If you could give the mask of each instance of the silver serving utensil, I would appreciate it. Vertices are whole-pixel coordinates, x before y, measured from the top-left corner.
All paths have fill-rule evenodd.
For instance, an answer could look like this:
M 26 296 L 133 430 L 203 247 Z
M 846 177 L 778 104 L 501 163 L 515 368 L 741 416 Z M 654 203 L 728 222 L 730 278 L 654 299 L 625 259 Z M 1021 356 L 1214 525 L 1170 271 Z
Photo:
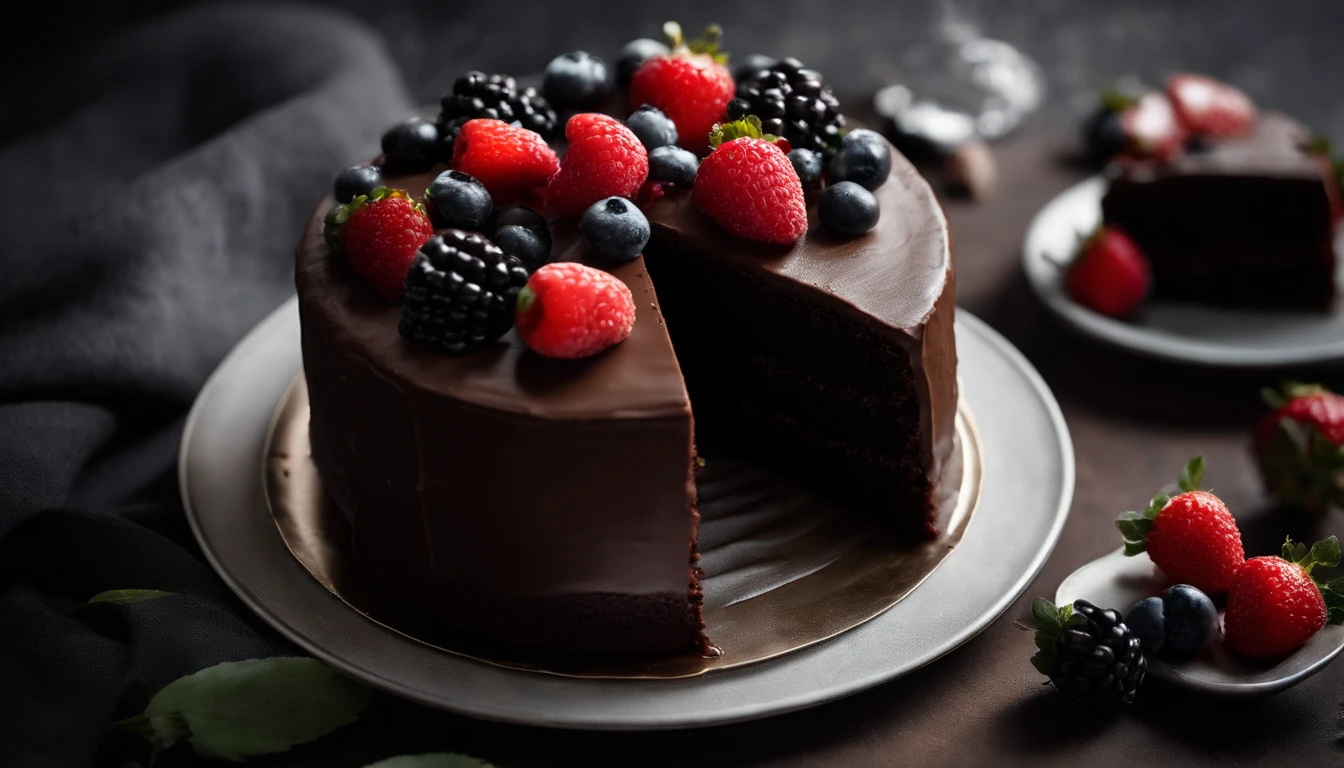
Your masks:
M 1173 662 L 1149 656 L 1149 675 L 1169 683 L 1213 695 L 1229 697 L 1254 697 L 1284 690 L 1320 671 L 1344 649 L 1344 625 L 1327 625 L 1298 650 L 1279 660 L 1260 663 L 1238 657 L 1220 640 L 1191 659 Z M 1101 608 L 1114 608 L 1123 614 L 1139 599 L 1160 594 L 1167 582 L 1145 554 L 1127 558 L 1120 548 L 1079 568 L 1060 584 L 1055 597 L 1057 605 L 1083 598 Z

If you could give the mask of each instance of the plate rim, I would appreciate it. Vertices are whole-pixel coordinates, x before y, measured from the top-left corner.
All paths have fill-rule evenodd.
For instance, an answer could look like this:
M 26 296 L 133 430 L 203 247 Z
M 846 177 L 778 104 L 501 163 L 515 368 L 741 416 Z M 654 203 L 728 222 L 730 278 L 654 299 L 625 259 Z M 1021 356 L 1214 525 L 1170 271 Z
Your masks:
M 349 676 L 382 691 L 437 709 L 489 721 L 574 730 L 610 731 L 679 730 L 748 721 L 792 712 L 834 701 L 897 678 L 935 662 L 971 640 L 1000 618 L 1039 574 L 1056 547 L 1072 505 L 1076 478 L 1076 464 L 1072 438 L 1058 403 L 1041 376 L 1021 352 L 984 321 L 962 309 L 957 310 L 956 323 L 981 336 L 1018 371 L 1048 417 L 1061 462 L 1058 499 L 1041 542 L 1026 566 L 987 608 L 915 663 L 894 664 L 835 686 L 819 686 L 803 692 L 751 704 L 743 704 L 705 714 L 699 711 L 686 713 L 674 720 L 638 716 L 620 720 L 546 716 L 521 716 L 505 708 L 489 705 L 468 707 L 438 699 L 371 669 L 356 665 L 303 635 L 265 606 L 262 600 L 231 574 L 212 549 L 201 526 L 191 498 L 189 451 L 207 405 L 231 366 L 262 344 L 266 332 L 289 312 L 296 312 L 297 297 L 292 297 L 255 326 L 223 359 L 202 387 L 185 422 L 179 449 L 178 474 L 180 493 L 188 523 L 209 565 L 239 599 L 271 628 L 307 652 Z M 803 651 L 734 670 L 675 681 L 692 685 L 763 665 L 785 665 L 807 653 L 825 652 L 827 642 Z M 305 571 L 286 549 L 286 555 L 321 594 L 342 611 L 350 611 Z M 531 675 L 526 672 L 503 670 L 499 674 Z M 653 685 L 669 684 L 663 681 L 652 681 Z M 269 421 L 273 407 L 266 410 Z
M 1239 347 L 1194 340 L 1151 330 L 1098 314 L 1077 304 L 1061 290 L 1055 290 L 1047 271 L 1056 268 L 1055 264 L 1036 242 L 1048 228 L 1063 201 L 1074 196 L 1091 196 L 1092 188 L 1096 188 L 1098 201 L 1106 183 L 1105 177 L 1097 173 L 1069 186 L 1050 198 L 1032 217 L 1022 240 L 1022 267 L 1033 292 L 1046 307 L 1071 330 L 1088 337 L 1148 358 L 1170 362 L 1211 368 L 1262 369 L 1299 365 L 1329 364 L 1344 361 L 1344 337 L 1337 342 L 1275 349 Z

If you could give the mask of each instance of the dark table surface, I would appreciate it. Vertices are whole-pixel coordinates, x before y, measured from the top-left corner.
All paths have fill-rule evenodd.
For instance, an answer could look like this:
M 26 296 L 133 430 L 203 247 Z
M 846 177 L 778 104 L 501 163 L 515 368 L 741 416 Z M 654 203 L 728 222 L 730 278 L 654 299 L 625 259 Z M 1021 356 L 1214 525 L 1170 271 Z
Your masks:
M 392 754 L 442 750 L 467 752 L 509 765 L 564 763 L 733 765 L 747 763 L 858 765 L 1097 765 L 1114 763 L 1344 765 L 1344 663 L 1274 697 L 1221 703 L 1150 683 L 1137 705 L 1118 712 L 1096 713 L 1069 706 L 1046 686 L 1028 662 L 1032 640 L 1009 624 L 1033 595 L 1050 595 L 1067 573 L 1119 544 L 1111 519 L 1121 510 L 1138 506 L 1195 452 L 1208 457 L 1208 480 L 1240 520 L 1249 555 L 1272 553 L 1286 533 L 1298 539 L 1344 531 L 1344 516 L 1309 520 L 1265 501 L 1248 452 L 1248 429 L 1261 412 L 1257 389 L 1288 375 L 1344 384 L 1339 371 L 1222 372 L 1153 363 L 1072 336 L 1058 327 L 1034 299 L 1021 273 L 1019 247 L 1027 222 L 1042 204 L 1085 172 L 1069 164 L 1075 115 L 1090 91 L 1117 76 L 1135 72 L 1155 82 L 1174 67 L 1206 72 L 1238 82 L 1259 102 L 1291 112 L 1318 129 L 1344 140 L 1344 102 L 1334 94 L 1344 62 L 1344 2 L 1089 2 L 1019 0 L 957 3 L 954 9 L 987 33 L 1018 45 L 1042 64 L 1050 81 L 1049 105 L 1018 133 L 996 145 L 1002 184 L 990 202 L 945 201 L 956 244 L 959 307 L 986 320 L 1020 348 L 1038 368 L 1063 406 L 1077 455 L 1077 487 L 1071 514 L 1055 552 L 1021 601 L 989 629 L 949 656 L 909 676 L 830 705 L 765 721 L 685 732 L 636 734 L 558 732 L 485 723 L 385 700 L 361 722 L 319 743 L 255 765 L 359 765 Z M 539 5 L 347 1 L 335 4 L 365 18 L 385 35 L 418 101 L 431 104 L 463 69 L 535 72 L 555 53 L 581 48 L 610 56 L 622 40 L 654 33 L 673 8 L 611 1 Z M 692 3 L 674 11 L 688 29 L 718 20 L 733 51 L 793 55 L 820 69 L 853 101 L 920 68 L 921 52 L 950 3 L 740 2 Z M 93 9 L 83 33 L 121 18 Z

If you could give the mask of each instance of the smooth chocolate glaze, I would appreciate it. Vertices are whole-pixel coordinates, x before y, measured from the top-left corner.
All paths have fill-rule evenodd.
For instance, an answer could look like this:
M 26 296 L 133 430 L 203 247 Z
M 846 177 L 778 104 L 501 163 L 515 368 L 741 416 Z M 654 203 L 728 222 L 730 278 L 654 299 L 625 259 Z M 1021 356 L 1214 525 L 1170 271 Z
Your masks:
M 328 491 L 349 518 L 358 559 L 373 581 L 444 619 L 513 644 L 605 651 L 655 651 L 691 648 L 703 642 L 694 567 L 696 527 L 692 415 L 682 376 L 643 258 L 618 266 L 597 264 L 627 283 L 636 298 L 636 322 L 628 340 L 586 361 L 551 361 L 528 351 L 513 331 L 485 350 L 453 357 L 404 341 L 397 333 L 400 308 L 383 301 L 323 241 L 322 218 L 335 202 L 329 196 L 318 205 L 298 247 L 296 272 L 311 409 L 312 455 Z M 947 224 L 931 190 L 910 164 L 897 154 L 891 179 L 877 191 L 883 215 L 876 231 L 852 240 L 836 240 L 820 231 L 813 210 L 810 232 L 792 248 L 770 248 L 732 238 L 696 209 L 689 194 L 673 195 L 648 211 L 656 238 L 689 238 L 724 258 L 759 264 L 760 273 L 790 291 L 861 320 L 908 350 L 919 399 L 922 461 L 935 484 L 952 449 L 957 402 L 953 270 Z M 571 222 L 554 222 L 555 261 L 591 261 Z M 426 187 L 433 173 L 388 180 L 415 195 Z

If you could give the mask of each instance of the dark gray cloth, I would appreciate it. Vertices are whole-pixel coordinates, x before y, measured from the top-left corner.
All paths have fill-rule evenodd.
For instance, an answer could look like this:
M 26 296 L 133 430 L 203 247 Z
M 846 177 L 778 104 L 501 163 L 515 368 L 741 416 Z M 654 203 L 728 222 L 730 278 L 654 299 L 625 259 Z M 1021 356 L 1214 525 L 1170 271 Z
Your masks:
M 272 5 L 211 7 L 160 20 L 77 57 L 64 56 L 40 93 L 22 90 L 22 77 L 8 71 L 3 95 L 8 119 L 0 159 L 8 183 L 0 187 L 0 604 L 0 761 L 8 765 L 78 766 L 109 758 L 117 750 L 109 725 L 143 706 L 149 693 L 177 677 L 221 661 L 294 652 L 236 603 L 202 560 L 182 518 L 174 464 L 182 419 L 206 377 L 239 337 L 292 292 L 292 252 L 310 208 L 342 165 L 374 154 L 381 129 L 410 106 L 404 87 L 380 40 L 355 23 L 331 13 Z M 177 595 L 118 607 L 83 604 L 99 591 L 127 588 L 165 589 Z

